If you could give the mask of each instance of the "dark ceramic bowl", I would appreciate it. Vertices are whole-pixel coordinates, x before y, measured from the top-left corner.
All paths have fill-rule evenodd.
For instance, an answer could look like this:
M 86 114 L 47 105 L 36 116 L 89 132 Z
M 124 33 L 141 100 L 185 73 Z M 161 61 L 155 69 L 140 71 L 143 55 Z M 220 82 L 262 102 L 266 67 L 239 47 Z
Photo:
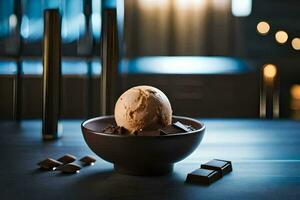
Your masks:
M 191 125 L 197 130 L 185 133 L 181 133 L 159 136 L 141 136 L 119 135 L 105 134 L 100 132 L 106 127 L 112 124 L 116 124 L 113 116 L 104 116 L 86 120 L 88 121 L 83 122 L 81 126 L 84 138 L 87 144 L 93 152 L 103 159 L 114 164 L 115 170 L 121 173 L 133 175 L 160 175 L 172 172 L 174 163 L 183 159 L 192 153 L 200 143 L 203 137 L 205 130 L 205 125 L 197 120 L 185 117 L 173 116 L 173 122 L 179 121 L 184 124 Z

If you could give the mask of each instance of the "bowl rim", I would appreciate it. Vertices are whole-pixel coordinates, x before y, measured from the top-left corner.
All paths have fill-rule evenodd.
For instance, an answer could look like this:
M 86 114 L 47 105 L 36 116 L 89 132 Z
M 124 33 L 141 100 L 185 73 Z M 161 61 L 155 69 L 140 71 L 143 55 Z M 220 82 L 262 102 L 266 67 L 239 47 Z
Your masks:
M 166 137 L 174 137 L 184 135 L 188 135 L 202 132 L 203 131 L 207 128 L 206 127 L 204 123 L 195 119 L 189 117 L 179 116 L 173 115 L 172 117 L 193 121 L 196 123 L 199 123 L 201 126 L 201 128 L 192 131 L 180 133 L 171 134 L 167 135 L 138 135 L 133 138 L 156 138 L 161 137 L 159 138 Z M 85 127 L 86 124 L 92 121 L 100 120 L 104 118 L 114 118 L 114 115 L 104 115 L 106 116 L 101 116 L 88 119 L 82 122 L 81 125 L 82 132 L 84 132 L 84 131 L 99 135 L 104 136 L 114 137 L 123 138 L 128 138 L 128 137 L 132 138 L 133 136 L 128 134 L 126 135 L 120 135 L 112 134 L 102 133 L 89 129 Z

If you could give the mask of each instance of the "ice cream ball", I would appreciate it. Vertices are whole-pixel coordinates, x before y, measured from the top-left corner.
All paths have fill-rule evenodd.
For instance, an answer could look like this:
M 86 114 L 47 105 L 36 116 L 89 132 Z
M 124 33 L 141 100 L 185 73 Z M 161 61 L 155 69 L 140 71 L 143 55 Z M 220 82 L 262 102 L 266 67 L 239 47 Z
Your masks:
M 137 131 L 150 130 L 156 130 L 162 127 L 170 125 L 172 122 L 172 110 L 171 105 L 167 97 L 163 92 L 156 88 L 151 86 L 136 86 L 126 91 L 121 95 L 116 103 L 114 111 L 115 120 L 118 126 L 126 128 L 131 134 Z

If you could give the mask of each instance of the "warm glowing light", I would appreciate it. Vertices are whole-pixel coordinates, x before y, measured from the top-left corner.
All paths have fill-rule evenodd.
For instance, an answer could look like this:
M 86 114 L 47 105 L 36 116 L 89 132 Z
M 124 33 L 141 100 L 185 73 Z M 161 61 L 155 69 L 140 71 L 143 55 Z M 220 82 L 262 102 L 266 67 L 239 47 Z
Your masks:
M 264 77 L 269 78 L 273 78 L 275 77 L 277 73 L 277 69 L 275 65 L 271 64 L 266 64 L 263 69 L 263 73 Z
M 294 85 L 293 85 L 290 90 L 291 95 L 292 99 L 296 99 L 300 100 L 300 85 L 298 84 Z
M 275 38 L 278 43 L 283 44 L 287 42 L 288 38 L 288 34 L 284 31 L 279 31 L 275 34 Z
M 292 41 L 292 47 L 296 50 L 300 50 L 300 38 L 294 38 Z
M 267 22 L 263 21 L 261 23 L 260 21 L 257 25 L 257 30 L 261 35 L 265 35 L 268 34 L 269 30 L 270 32 L 270 26 Z
M 250 15 L 252 10 L 252 0 L 232 0 L 231 6 L 232 14 L 237 17 L 245 17 Z

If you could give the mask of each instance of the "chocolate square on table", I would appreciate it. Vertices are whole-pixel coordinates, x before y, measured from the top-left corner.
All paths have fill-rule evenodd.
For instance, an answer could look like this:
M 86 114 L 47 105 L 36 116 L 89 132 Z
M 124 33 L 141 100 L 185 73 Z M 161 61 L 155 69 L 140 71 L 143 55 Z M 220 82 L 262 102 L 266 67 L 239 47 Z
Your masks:
M 63 156 L 56 160 L 59 160 L 57 161 L 64 163 L 62 164 L 66 164 L 74 162 L 76 159 L 76 157 L 72 155 L 68 154 L 66 154 Z
M 232 166 L 231 161 L 222 160 L 216 159 L 214 159 L 206 163 L 201 165 L 201 168 L 206 169 L 215 170 L 220 172 L 222 176 L 223 176 L 231 172 L 232 170 Z
M 208 185 L 216 181 L 221 178 L 221 174 L 217 171 L 206 169 L 205 169 L 200 168 L 188 174 L 186 180 L 187 183 L 200 184 L 204 185 Z

